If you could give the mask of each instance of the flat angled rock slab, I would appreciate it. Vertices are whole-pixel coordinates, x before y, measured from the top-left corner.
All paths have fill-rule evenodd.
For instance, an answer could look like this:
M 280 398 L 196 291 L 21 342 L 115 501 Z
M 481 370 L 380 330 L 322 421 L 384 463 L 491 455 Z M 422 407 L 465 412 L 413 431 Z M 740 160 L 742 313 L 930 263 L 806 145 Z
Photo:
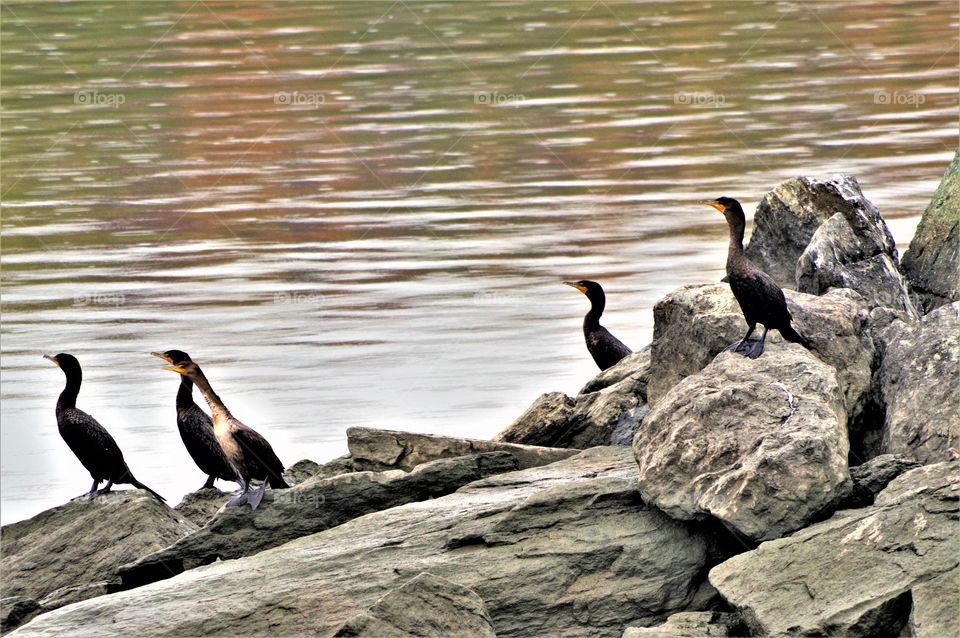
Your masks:
M 900 476 L 878 495 L 875 505 L 862 509 L 842 511 L 789 537 L 761 544 L 757 549 L 734 557 L 710 570 L 709 579 L 727 601 L 739 609 L 755 635 L 782 636 L 822 635 L 829 636 L 913 636 L 917 638 L 941 638 L 960 635 L 960 617 L 957 613 L 960 536 L 957 529 L 960 465 L 957 461 L 919 467 Z
M 2 582 L 2 599 L 13 598 L 20 610 L 32 607 L 32 611 L 52 609 L 66 604 L 105 593 L 108 583 L 118 582 L 117 569 L 125 563 L 169 545 L 198 529 L 193 524 L 143 490 L 126 490 L 108 493 L 93 501 L 75 500 L 43 512 L 27 520 L 4 526 L 0 535 Z M 12 626 L 30 614 L 15 613 L 9 620 Z M 24 600 L 37 601 L 33 607 Z M 10 616 L 4 608 L 4 619 Z
M 474 591 L 445 579 L 426 573 L 422 573 L 397 589 L 387 594 L 369 609 L 346 623 L 336 634 L 336 638 L 446 638 L 454 636 L 465 638 L 496 638 L 490 618 L 482 599 Z
M 960 444 L 960 301 L 939 307 L 916 322 L 893 321 L 880 335 L 882 361 L 878 375 L 880 394 L 886 408 L 881 447 L 885 452 L 907 454 L 925 463 L 950 460 Z
M 737 532 L 755 541 L 776 538 L 801 528 L 835 505 L 851 489 L 847 463 L 848 446 L 843 398 L 833 369 L 796 344 L 770 344 L 766 353 L 755 361 L 733 353 L 722 353 L 702 371 L 679 382 L 653 408 L 635 437 L 633 447 L 639 467 L 639 488 L 644 499 L 680 521 L 714 517 Z
M 197 568 L 166 581 L 80 603 L 39 617 L 20 629 L 16 636 L 137 636 L 334 635 L 347 622 L 423 571 L 471 589 L 484 600 L 498 637 L 539 635 L 619 638 L 627 624 L 652 625 L 685 608 L 696 594 L 707 559 L 706 540 L 696 531 L 643 504 L 635 490 L 636 465 L 628 449 L 594 448 L 548 466 L 499 475 L 471 484 L 450 495 L 374 513 L 250 557 Z
M 383 472 L 357 472 L 326 478 L 319 477 L 307 480 L 287 490 L 267 490 L 257 511 L 242 507 L 224 508 L 203 528 L 164 549 L 142 557 L 134 563 L 123 567 L 119 573 L 125 587 L 134 587 L 161 580 L 219 559 L 234 559 L 255 554 L 297 538 L 325 530 L 362 515 L 415 501 L 438 497 L 453 492 L 463 485 L 496 474 L 516 470 L 519 464 L 511 454 L 502 451 L 433 461 L 419 466 L 409 473 L 398 470 Z
M 379 471 L 392 468 L 409 470 L 423 463 L 439 459 L 499 451 L 511 453 L 516 459 L 520 469 L 540 466 L 575 455 L 578 451 L 511 443 L 359 427 L 352 427 L 347 430 L 348 446 L 355 470 L 360 471 L 366 470 Z

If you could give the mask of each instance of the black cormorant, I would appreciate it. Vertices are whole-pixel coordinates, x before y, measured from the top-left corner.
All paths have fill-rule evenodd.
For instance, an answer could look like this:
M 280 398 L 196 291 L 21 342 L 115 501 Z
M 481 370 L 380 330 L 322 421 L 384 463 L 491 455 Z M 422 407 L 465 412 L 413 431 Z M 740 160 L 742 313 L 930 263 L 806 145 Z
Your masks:
M 196 464 L 208 477 L 201 489 L 213 487 L 216 479 L 240 482 L 237 471 L 232 467 L 214 433 L 212 420 L 193 400 L 193 382 L 186 376 L 182 375 L 176 399 L 177 426 L 183 442 L 189 454 Z M 179 350 L 170 350 L 160 353 L 155 351 L 151 354 L 173 365 L 191 362 L 191 357 L 186 353 Z
M 228 459 L 239 475 L 242 491 L 239 495 L 229 501 L 227 505 L 239 505 L 249 503 L 252 509 L 257 509 L 268 483 L 275 488 L 286 488 L 290 486 L 282 478 L 283 465 L 266 439 L 261 435 L 235 418 L 213 390 L 200 367 L 194 361 L 165 366 L 164 369 L 173 371 L 188 377 L 202 393 L 211 411 L 215 435 Z M 263 484 L 258 491 L 248 495 L 249 483 L 252 479 L 263 480 Z
M 601 370 L 605 370 L 614 365 L 632 352 L 629 348 L 613 335 L 604 327 L 600 325 L 599 320 L 605 308 L 605 295 L 601 286 L 596 282 L 588 280 L 572 281 L 563 282 L 585 294 L 591 303 L 591 310 L 584 316 L 583 329 L 587 348 L 596 363 Z
M 743 247 L 743 241 L 746 225 L 744 212 L 738 200 L 726 197 L 721 197 L 715 200 L 703 202 L 720 211 L 725 216 L 729 229 L 729 241 L 726 271 L 730 286 L 748 325 L 748 330 L 742 339 L 725 350 L 738 352 L 752 359 L 759 357 L 764 351 L 765 338 L 769 329 L 776 329 L 787 340 L 809 348 L 809 342 L 791 327 L 792 317 L 788 309 L 783 291 L 772 278 L 761 270 L 746 257 Z M 764 325 L 764 332 L 759 340 L 749 339 L 759 322 Z
M 90 415 L 75 406 L 82 380 L 82 371 L 78 360 L 70 354 L 61 353 L 54 356 L 44 355 L 65 373 L 66 385 L 59 397 L 56 407 L 56 416 L 60 435 L 85 468 L 90 472 L 94 484 L 86 495 L 91 500 L 110 491 L 114 484 L 129 484 L 147 491 L 161 501 L 165 500 L 162 496 L 136 479 L 130 471 L 116 442 L 103 426 Z M 105 488 L 97 489 L 101 481 L 107 481 Z

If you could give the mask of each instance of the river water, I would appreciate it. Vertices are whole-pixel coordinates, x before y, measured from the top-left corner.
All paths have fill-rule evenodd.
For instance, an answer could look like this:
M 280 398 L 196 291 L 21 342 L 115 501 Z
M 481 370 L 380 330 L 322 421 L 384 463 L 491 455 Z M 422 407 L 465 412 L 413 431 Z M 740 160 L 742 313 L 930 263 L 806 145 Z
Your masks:
M 53 409 L 64 378 L 41 354 L 71 351 L 85 367 L 79 406 L 94 414 L 115 436 L 136 476 L 174 501 L 205 480 L 184 451 L 175 427 L 173 402 L 178 380 L 147 353 L 176 347 L 192 353 L 235 414 L 267 436 L 286 465 L 304 457 L 320 461 L 345 453 L 345 428 L 360 425 L 487 438 L 509 424 L 542 391 L 574 392 L 596 372 L 579 331 L 587 300 L 560 281 L 591 277 L 608 289 L 606 326 L 635 349 L 651 340 L 653 303 L 674 287 L 721 278 L 726 230 L 721 217 L 696 201 L 721 195 L 738 197 L 750 213 L 763 193 L 790 176 L 852 173 L 882 210 L 903 250 L 957 143 L 957 4 L 953 2 L 779 2 L 283 3 L 221 2 L 3 3 L 2 10 L 2 501 L 3 522 L 24 518 L 88 489 L 89 479 L 57 434 Z

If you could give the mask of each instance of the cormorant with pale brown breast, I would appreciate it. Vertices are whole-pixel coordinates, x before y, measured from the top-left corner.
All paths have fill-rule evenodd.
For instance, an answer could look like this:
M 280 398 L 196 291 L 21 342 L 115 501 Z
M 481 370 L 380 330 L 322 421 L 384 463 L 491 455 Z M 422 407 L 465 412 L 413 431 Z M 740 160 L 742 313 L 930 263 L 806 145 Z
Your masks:
M 284 467 L 267 440 L 261 435 L 235 418 L 212 388 L 197 362 L 190 361 L 185 363 L 163 366 L 164 369 L 176 372 L 189 378 L 202 393 L 210 408 L 212 416 L 214 433 L 226 456 L 239 475 L 242 488 L 242 492 L 228 502 L 227 506 L 235 506 L 249 503 L 252 509 L 256 509 L 260 502 L 268 484 L 275 488 L 286 488 L 290 486 L 282 478 Z M 255 492 L 248 495 L 249 483 L 252 479 L 263 480 L 263 485 Z
M 78 360 L 70 354 L 61 353 L 56 355 L 43 355 L 64 371 L 66 383 L 56 405 L 56 417 L 60 435 L 93 479 L 93 484 L 86 497 L 91 500 L 110 491 L 114 484 L 129 484 L 147 491 L 162 502 L 166 499 L 136 479 L 130 471 L 116 442 L 103 426 L 90 415 L 76 407 L 76 401 L 82 381 L 82 371 Z M 106 486 L 98 490 L 98 485 L 107 480 Z
M 702 202 L 711 206 L 723 214 L 729 227 L 729 241 L 726 271 L 731 289 L 738 302 L 749 329 L 742 339 L 726 349 L 756 360 L 763 352 L 766 336 L 769 329 L 777 329 L 786 340 L 799 344 L 809 349 L 810 343 L 791 326 L 792 317 L 787 306 L 783 291 L 772 278 L 761 270 L 746 257 L 743 246 L 745 227 L 745 215 L 739 202 L 733 198 L 721 197 L 715 200 Z M 764 332 L 759 340 L 749 339 L 759 322 L 764 325 Z
M 216 479 L 240 482 L 239 475 L 226 456 L 214 433 L 212 420 L 193 400 L 193 382 L 186 376 L 181 376 L 179 388 L 176 397 L 176 413 L 178 429 L 183 443 L 194 462 L 208 477 L 201 489 L 213 487 Z M 176 365 L 192 361 L 188 354 L 179 350 L 170 350 L 163 352 L 150 353 L 170 364 Z
M 605 295 L 601 285 L 596 282 L 588 280 L 563 282 L 567 285 L 575 288 L 585 295 L 591 301 L 591 309 L 584 317 L 583 330 L 587 348 L 596 363 L 601 370 L 605 370 L 614 365 L 632 352 L 629 348 L 613 335 L 604 327 L 600 325 L 599 320 L 605 308 Z

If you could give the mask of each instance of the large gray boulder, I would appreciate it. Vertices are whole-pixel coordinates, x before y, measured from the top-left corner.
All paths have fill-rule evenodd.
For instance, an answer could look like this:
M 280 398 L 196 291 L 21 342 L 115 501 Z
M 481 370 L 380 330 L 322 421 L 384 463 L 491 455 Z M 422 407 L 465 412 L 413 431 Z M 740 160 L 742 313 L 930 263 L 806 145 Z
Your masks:
M 632 444 L 639 467 L 639 489 L 644 499 L 680 521 L 714 517 L 740 534 L 756 541 L 772 539 L 802 528 L 831 509 L 851 489 L 847 463 L 846 409 L 835 371 L 798 345 L 773 343 L 762 357 L 752 360 L 735 353 L 722 353 L 702 371 L 683 380 L 652 408 Z
M 654 308 L 655 322 L 647 396 L 651 405 L 656 405 L 668 391 L 682 379 L 701 370 L 729 345 L 743 336 L 747 326 L 728 284 L 710 284 L 683 287 L 668 294 Z M 813 354 L 834 368 L 842 391 L 849 421 L 855 425 L 871 402 L 871 383 L 875 349 L 869 331 L 869 308 L 861 296 L 847 289 L 838 289 L 818 297 L 786 290 L 787 301 L 795 321 L 795 328 L 811 342 Z M 767 338 L 767 344 L 785 343 L 777 331 L 771 331 Z
M 507 452 L 515 458 L 519 469 L 541 466 L 576 454 L 577 450 L 571 450 L 520 444 L 509 442 L 471 439 L 360 427 L 352 427 L 347 430 L 349 457 L 355 471 L 382 471 L 390 469 L 411 470 L 417 466 L 430 461 L 488 452 Z
M 960 463 L 950 462 L 921 467 L 901 475 L 882 491 L 872 507 L 842 511 L 791 536 L 761 544 L 756 550 L 737 555 L 710 570 L 710 580 L 730 604 L 739 609 L 754 635 L 775 636 L 912 636 L 916 638 L 941 638 L 960 635 L 960 615 L 956 612 L 960 595 L 960 536 L 957 532 Z
M 629 446 L 633 436 L 647 412 L 646 396 L 650 367 L 650 349 L 646 348 L 628 356 L 587 383 L 575 398 L 559 392 L 544 394 L 507 428 L 494 438 L 499 441 L 566 448 L 586 448 L 602 445 L 614 445 Z
M 15 636 L 112 636 L 333 635 L 358 614 L 424 571 L 472 590 L 483 600 L 497 636 L 504 638 L 536 635 L 619 638 L 627 625 L 653 625 L 686 608 L 696 595 L 707 563 L 708 541 L 699 533 L 641 502 L 635 488 L 636 465 L 629 450 L 610 447 L 589 450 L 547 466 L 504 474 L 476 482 L 450 495 L 374 513 L 252 556 L 196 568 L 164 581 L 86 601 L 44 615 L 19 629 Z
M 799 258 L 796 268 L 796 290 L 820 296 L 831 288 L 849 288 L 860 294 L 871 307 L 889 307 L 915 318 L 918 314 L 912 303 L 908 283 L 900 271 L 895 241 L 876 207 L 864 197 L 856 181 L 850 177 L 836 183 L 838 194 L 848 204 L 839 207 L 839 211 L 822 223 Z
M 0 564 L 4 628 L 9 629 L 38 612 L 44 612 L 76 601 L 106 593 L 108 587 L 118 583 L 117 568 L 145 554 L 167 546 L 198 529 L 193 524 L 143 490 L 127 490 L 108 493 L 93 501 L 77 500 L 43 512 L 29 519 L 4 526 L 0 532 Z
M 247 508 L 224 508 L 203 528 L 158 551 L 140 557 L 135 563 L 123 567 L 119 573 L 125 587 L 141 586 L 220 559 L 233 559 L 251 555 L 294 539 L 330 528 L 362 515 L 411 502 L 433 498 L 448 494 L 469 483 L 494 474 L 516 470 L 519 462 L 509 453 L 503 451 L 436 460 L 420 465 L 411 471 L 361 472 L 309 479 L 287 490 L 267 490 L 259 508 L 253 511 Z
M 881 454 L 861 464 L 850 468 L 850 474 L 852 482 L 851 494 L 841 503 L 843 508 L 861 507 L 873 504 L 876 496 L 894 479 L 907 471 L 920 467 L 920 463 L 911 457 L 892 454 Z
M 857 205 L 847 200 L 845 195 L 852 191 L 859 192 L 859 186 L 853 177 L 839 176 L 829 179 L 818 179 L 807 177 L 798 177 L 787 180 L 766 194 L 756 208 L 750 241 L 745 250 L 747 256 L 759 267 L 776 280 L 781 287 L 793 289 L 796 285 L 796 272 L 798 260 L 821 224 L 837 213 Z
M 466 638 L 496 638 L 490 618 L 482 599 L 473 591 L 446 579 L 424 572 L 382 597 L 370 608 L 344 624 L 334 638 L 442 638 L 456 636 Z
M 907 454 L 925 463 L 954 459 L 951 449 L 960 447 L 960 301 L 936 309 L 916 322 L 893 321 L 879 336 L 882 359 L 877 376 L 881 399 L 886 411 L 882 447 L 885 452 Z
M 738 614 L 715 611 L 701 611 L 699 612 L 682 612 L 672 615 L 664 624 L 653 627 L 628 627 L 621 638 L 724 638 L 747 635 Z
M 903 270 L 920 300 L 921 310 L 927 312 L 944 304 L 960 301 L 960 150 L 955 155 L 930 203 L 925 211 L 903 260 Z

